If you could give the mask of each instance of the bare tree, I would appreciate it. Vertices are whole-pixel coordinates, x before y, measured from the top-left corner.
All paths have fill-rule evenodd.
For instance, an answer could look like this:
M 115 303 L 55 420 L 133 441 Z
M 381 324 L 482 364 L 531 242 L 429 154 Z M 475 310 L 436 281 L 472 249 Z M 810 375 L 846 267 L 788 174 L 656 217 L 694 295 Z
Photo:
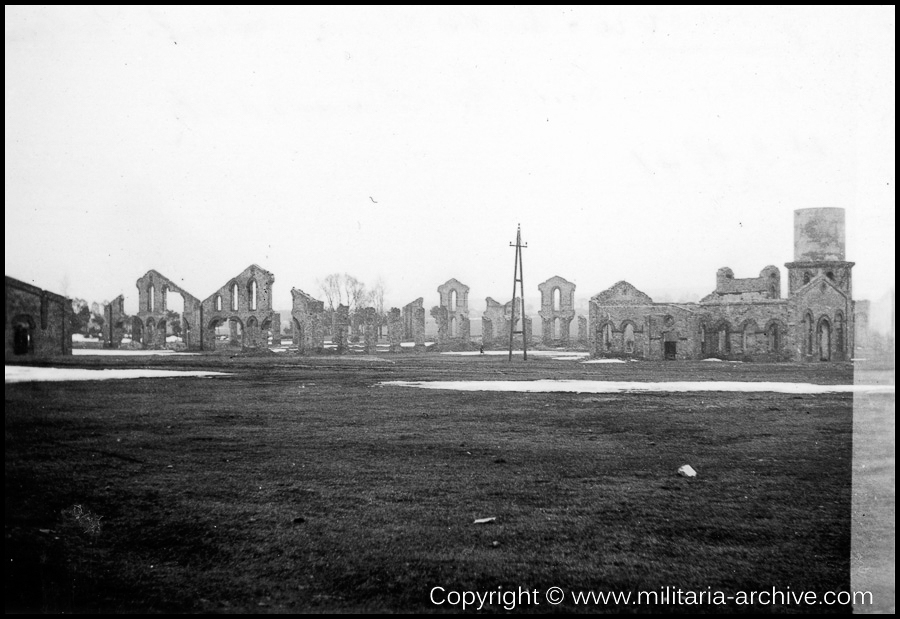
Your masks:
M 334 310 L 343 301 L 341 293 L 343 276 L 337 273 L 333 273 L 318 281 L 319 287 L 327 303 L 328 309 Z

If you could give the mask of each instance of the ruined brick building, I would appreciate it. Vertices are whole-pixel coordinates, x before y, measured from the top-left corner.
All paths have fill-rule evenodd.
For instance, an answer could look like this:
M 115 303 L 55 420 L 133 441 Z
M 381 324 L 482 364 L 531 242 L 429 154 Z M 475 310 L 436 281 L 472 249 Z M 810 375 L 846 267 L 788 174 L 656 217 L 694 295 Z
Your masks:
M 712 357 L 733 360 L 757 360 L 838 361 L 851 359 L 854 348 L 854 303 L 852 299 L 851 272 L 854 263 L 845 261 L 844 210 L 837 207 L 795 210 L 794 227 L 794 261 L 786 264 L 788 279 L 788 298 L 781 298 L 780 270 L 774 266 L 764 267 L 758 277 L 738 279 L 727 266 L 718 270 L 715 290 L 697 303 L 658 303 L 626 281 L 621 281 L 590 299 L 589 336 L 593 355 L 628 356 L 652 359 L 695 359 Z
M 32 357 L 49 357 L 59 355 L 70 355 L 72 351 L 71 331 L 72 307 L 71 300 L 61 295 L 47 291 L 13 278 L 6 276 L 5 281 L 6 325 L 5 323 L 6 336 L 5 357 L 6 361 Z
M 439 305 L 431 309 L 431 314 L 437 324 L 438 330 L 437 343 L 441 345 L 451 343 L 468 343 L 470 339 L 470 324 L 468 306 L 468 297 L 469 287 L 455 279 L 451 279 L 437 288 L 440 298 Z

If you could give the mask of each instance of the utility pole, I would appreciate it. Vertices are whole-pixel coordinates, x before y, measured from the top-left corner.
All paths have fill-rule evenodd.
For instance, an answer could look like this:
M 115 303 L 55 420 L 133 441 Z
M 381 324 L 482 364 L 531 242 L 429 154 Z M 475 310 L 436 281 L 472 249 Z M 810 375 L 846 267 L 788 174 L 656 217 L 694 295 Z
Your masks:
M 524 296 L 523 274 L 522 263 L 522 250 L 527 247 L 527 242 L 524 246 L 521 241 L 521 229 L 520 224 L 517 227 L 517 238 L 514 246 L 511 242 L 509 247 L 515 247 L 516 251 L 514 263 L 514 271 L 513 292 L 511 306 L 510 339 L 509 352 L 509 361 L 512 362 L 513 348 L 514 334 L 522 334 L 523 344 L 523 360 L 527 360 L 527 337 L 525 327 Z M 520 292 L 519 296 L 522 303 L 522 330 L 516 331 L 516 285 L 518 282 Z

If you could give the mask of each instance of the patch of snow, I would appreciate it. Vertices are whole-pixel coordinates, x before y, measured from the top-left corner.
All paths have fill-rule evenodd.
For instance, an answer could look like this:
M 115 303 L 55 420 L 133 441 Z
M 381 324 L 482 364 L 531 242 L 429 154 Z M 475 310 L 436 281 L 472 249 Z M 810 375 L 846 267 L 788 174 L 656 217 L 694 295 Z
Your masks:
M 166 337 L 166 341 L 167 343 L 178 342 L 182 342 L 182 338 L 178 336 L 172 335 Z
M 280 352 L 285 352 L 289 349 L 282 347 L 279 347 L 275 348 L 271 348 L 270 350 L 277 353 Z
M 74 368 L 52 368 L 21 366 L 5 366 L 5 383 L 75 381 L 150 378 L 202 377 L 216 375 L 228 375 L 228 373 L 212 371 L 191 371 L 144 369 L 103 369 L 99 370 Z
M 402 342 L 400 347 L 413 347 L 415 346 L 415 342 Z M 427 348 L 427 346 L 431 346 L 435 343 L 433 342 L 426 342 L 424 344 Z
M 722 360 L 717 358 L 705 358 L 707 359 L 703 359 L 703 361 L 710 362 L 722 362 Z
M 570 352 L 558 351 L 536 350 L 529 350 L 527 355 L 540 356 L 548 356 L 559 359 L 564 358 L 570 358 L 574 359 L 589 356 L 589 352 Z M 469 356 L 478 356 L 482 354 L 487 355 L 496 355 L 500 356 L 509 354 L 509 350 L 489 350 L 482 353 L 478 351 L 446 352 L 440 353 L 444 355 Z M 523 351 L 514 349 L 512 354 L 521 354 Z
M 97 338 L 85 336 L 79 333 L 74 333 L 71 337 L 73 342 L 90 342 L 92 343 L 101 341 Z
M 149 349 L 145 350 L 141 349 L 137 350 L 125 349 L 73 349 L 72 354 L 78 356 L 160 356 L 183 355 L 198 355 L 201 353 L 191 352 L 181 352 L 165 349 L 153 350 Z
M 594 364 L 615 363 L 626 363 L 626 361 L 619 359 L 606 359 L 603 358 L 599 359 L 594 359 L 580 362 L 586 364 Z
M 427 389 L 467 391 L 492 391 L 554 393 L 614 393 L 637 392 L 769 392 L 793 394 L 812 394 L 862 392 L 877 392 L 894 393 L 894 386 L 840 385 L 818 385 L 805 383 L 753 382 L 719 381 L 691 382 L 637 382 L 544 379 L 531 381 L 386 381 L 378 384 L 385 386 L 413 387 Z

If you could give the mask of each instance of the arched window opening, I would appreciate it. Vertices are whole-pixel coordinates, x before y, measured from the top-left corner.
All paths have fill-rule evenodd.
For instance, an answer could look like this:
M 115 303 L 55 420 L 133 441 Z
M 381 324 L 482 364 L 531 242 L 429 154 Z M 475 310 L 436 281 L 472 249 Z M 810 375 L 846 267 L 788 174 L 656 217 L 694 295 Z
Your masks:
M 817 332 L 818 330 L 818 349 L 819 359 L 822 361 L 829 361 L 831 358 L 831 326 L 828 320 L 823 318 L 819 322 Z
M 151 284 L 148 289 L 148 293 L 147 310 L 151 312 L 155 311 L 155 287 Z
M 612 328 L 611 324 L 607 323 L 603 328 L 602 335 L 603 349 L 609 352 L 612 348 L 613 342 L 613 337 Z
M 804 285 L 809 283 L 810 282 L 812 277 L 810 273 L 808 272 L 804 272 L 803 276 L 802 281 Z
M 833 271 L 828 271 L 826 274 L 827 278 L 833 281 L 835 280 L 835 275 Z
M 811 314 L 807 314 L 805 318 L 806 335 L 805 348 L 806 355 L 812 355 L 814 350 L 814 342 L 815 338 L 814 329 L 814 322 Z
M 239 311 L 239 291 L 237 283 L 233 283 L 231 290 L 231 311 Z
M 634 327 L 630 323 L 626 325 L 624 332 L 624 347 L 626 353 L 634 353 L 635 349 L 635 340 Z
M 452 316 L 449 322 L 449 336 L 451 337 L 455 337 L 456 335 L 456 318 Z
M 845 348 L 844 324 L 843 313 L 837 312 L 835 319 L 834 333 L 835 345 L 835 351 L 840 354 L 843 355 Z
M 250 311 L 257 311 L 257 284 L 255 280 L 251 280 L 249 284 L 248 295 L 250 303 Z
M 35 324 L 32 318 L 28 315 L 19 315 L 14 318 L 12 322 L 13 330 L 13 349 L 14 355 L 24 355 L 33 353 Z
M 561 292 L 558 287 L 553 289 L 552 294 L 552 298 L 551 302 L 553 311 L 559 311 L 561 306 Z
M 771 353 L 777 353 L 780 348 L 780 333 L 777 324 L 773 323 L 769 325 L 767 332 L 767 350 Z
M 448 303 L 450 311 L 456 311 L 458 298 L 456 290 L 451 290 L 449 296 L 449 303 Z
M 216 295 L 215 302 L 215 307 L 216 311 L 221 311 L 223 306 L 222 303 L 222 299 L 221 295 Z

